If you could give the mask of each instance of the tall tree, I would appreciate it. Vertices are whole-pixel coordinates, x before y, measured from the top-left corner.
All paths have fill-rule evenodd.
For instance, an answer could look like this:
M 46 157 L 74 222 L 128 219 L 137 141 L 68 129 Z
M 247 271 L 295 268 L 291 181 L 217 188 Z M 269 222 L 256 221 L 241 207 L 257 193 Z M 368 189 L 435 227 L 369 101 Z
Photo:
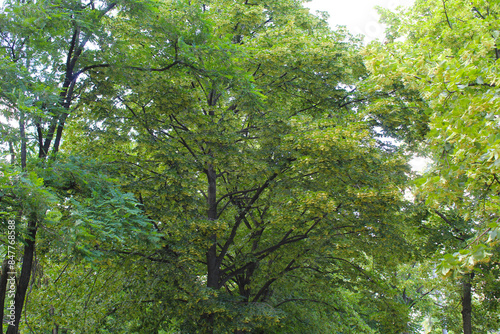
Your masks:
M 89 1 L 9 1 L 2 15 L 1 110 L 7 121 L 2 124 L 2 151 L 12 161 L 2 160 L 1 211 L 6 218 L 16 217 L 18 235 L 24 246 L 16 294 L 16 316 L 7 333 L 17 333 L 23 308 L 27 314 L 25 326 L 36 331 L 99 331 L 152 333 L 174 329 L 207 333 L 352 331 L 368 333 L 405 331 L 409 311 L 392 300 L 393 294 L 384 280 L 400 261 L 413 255 L 413 245 L 403 237 L 412 227 L 402 194 L 408 171 L 403 150 L 380 139 L 377 125 L 404 137 L 396 121 L 381 118 L 374 122 L 365 115 L 366 98 L 359 85 L 367 75 L 358 52 L 361 44 L 342 29 L 331 31 L 323 19 L 310 15 L 299 1 Z M 29 300 L 37 304 L 25 307 L 26 294 L 34 289 Z M 83 314 L 83 319 L 62 316 L 66 313 Z
M 1 52 L 0 69 L 2 78 L 0 82 L 1 144 L 2 156 L 8 155 L 10 161 L 1 157 L 2 177 L 0 204 L 4 218 L 16 220 L 16 233 L 22 244 L 22 252 L 14 257 L 20 260 L 20 268 L 11 268 L 11 272 L 20 269 L 15 278 L 15 316 L 9 324 L 7 334 L 17 333 L 35 262 L 37 240 L 57 214 L 59 208 L 87 209 L 86 204 L 96 204 L 86 201 L 78 207 L 67 202 L 69 196 L 57 198 L 57 192 L 71 189 L 71 173 L 65 174 L 68 179 L 58 183 L 63 187 L 55 190 L 44 183 L 44 179 L 50 179 L 57 175 L 65 175 L 58 167 L 51 166 L 60 150 L 64 128 L 81 95 L 85 93 L 84 75 L 98 63 L 100 51 L 93 47 L 94 39 L 107 37 L 103 22 L 110 17 L 113 10 L 139 9 L 134 2 L 122 1 L 92 1 L 3 1 L 0 16 L 0 36 Z M 97 201 L 103 201 L 96 194 L 107 196 L 111 194 L 93 193 L 88 188 L 83 192 Z M 123 198 L 123 202 L 117 204 L 133 205 L 133 198 Z M 0 281 L 5 281 L 5 270 Z M 115 192 L 116 197 L 123 195 Z
M 453 236 L 461 240 L 461 251 L 449 244 L 447 248 L 448 253 L 438 268 L 440 273 L 449 274 L 454 268 L 468 273 L 477 262 L 490 258 L 489 247 L 498 241 L 499 219 L 497 214 L 499 202 L 498 192 L 500 184 L 497 177 L 499 164 L 498 143 L 498 93 L 497 84 L 499 52 L 497 48 L 499 35 L 498 13 L 500 5 L 493 1 L 417 1 L 411 8 L 394 13 L 382 9 L 383 20 L 390 25 L 386 44 L 372 43 L 367 50 L 367 63 L 379 88 L 389 89 L 396 84 L 402 84 L 409 89 L 416 90 L 428 105 L 424 108 L 429 116 L 431 130 L 427 136 L 426 148 L 434 162 L 431 169 L 417 184 L 419 195 L 430 206 L 432 214 L 445 225 Z M 473 274 L 466 274 L 463 279 L 462 309 L 464 333 L 471 333 L 471 279 Z
M 347 312 L 347 303 L 330 304 L 327 296 L 313 293 L 315 284 L 327 288 L 337 274 L 345 281 L 372 278 L 365 267 L 377 268 L 373 275 L 381 275 L 385 267 L 398 263 L 397 257 L 387 251 L 386 241 L 403 254 L 407 244 L 403 237 L 402 189 L 407 176 L 406 158 L 396 147 L 378 140 L 375 129 L 365 119 L 363 111 L 365 98 L 357 92 L 357 86 L 366 74 L 358 53 L 359 43 L 342 30 L 330 31 L 325 21 L 310 15 L 297 1 L 166 1 L 154 16 L 137 18 L 119 14 L 111 27 L 117 39 L 99 48 L 108 50 L 109 57 L 121 55 L 125 67 L 96 66 L 89 72 L 92 94 L 82 99 L 83 111 L 79 120 L 73 124 L 67 148 L 85 154 L 98 153 L 102 159 L 120 168 L 119 175 L 126 189 L 134 192 L 163 235 L 162 254 L 153 267 L 137 273 L 139 281 L 164 280 L 161 284 L 146 291 L 150 315 L 167 305 L 190 315 L 182 317 L 181 328 L 193 332 L 259 332 L 288 322 L 297 302 L 313 303 L 338 312 Z M 142 327 L 154 332 L 161 324 L 152 322 L 144 311 Z M 170 318 L 181 317 L 172 310 Z M 383 299 L 376 291 L 371 297 Z M 386 320 L 395 315 L 388 312 Z

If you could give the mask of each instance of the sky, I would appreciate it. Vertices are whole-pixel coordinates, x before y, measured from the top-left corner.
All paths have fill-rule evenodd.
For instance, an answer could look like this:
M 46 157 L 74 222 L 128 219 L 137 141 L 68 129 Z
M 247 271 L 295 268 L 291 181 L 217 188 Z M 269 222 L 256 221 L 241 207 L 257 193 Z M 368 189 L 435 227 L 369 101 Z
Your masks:
M 328 12 L 330 16 L 329 22 L 332 27 L 339 25 L 344 25 L 355 35 L 361 34 L 365 36 L 365 42 L 377 39 L 383 40 L 384 34 L 384 26 L 378 23 L 379 16 L 374 8 L 375 6 L 379 6 L 393 10 L 400 6 L 408 6 L 412 4 L 414 0 L 312 0 L 305 5 L 313 11 L 319 10 Z

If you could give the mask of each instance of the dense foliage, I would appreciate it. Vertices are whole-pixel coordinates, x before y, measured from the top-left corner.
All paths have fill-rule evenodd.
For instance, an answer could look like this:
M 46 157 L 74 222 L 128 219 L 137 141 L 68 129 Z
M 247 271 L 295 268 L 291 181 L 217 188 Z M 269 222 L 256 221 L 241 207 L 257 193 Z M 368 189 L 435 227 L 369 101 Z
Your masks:
M 500 184 L 497 177 L 499 164 L 498 147 L 498 59 L 500 55 L 498 48 L 500 27 L 498 22 L 499 4 L 495 1 L 455 1 L 417 1 L 412 8 L 393 13 L 382 9 L 383 20 L 389 24 L 386 44 L 373 43 L 366 50 L 368 68 L 372 71 L 371 82 L 377 89 L 386 91 L 402 85 L 408 89 L 417 92 L 424 102 L 423 109 L 429 118 L 430 132 L 426 135 L 425 150 L 433 162 L 424 176 L 415 182 L 417 199 L 425 202 L 430 215 L 423 223 L 433 236 L 430 240 L 439 247 L 436 254 L 440 262 L 436 272 L 440 275 L 453 275 L 454 281 L 460 288 L 455 298 L 451 292 L 440 303 L 442 309 L 438 327 L 461 331 L 451 316 L 453 312 L 448 308 L 456 299 L 462 305 L 463 333 L 471 333 L 473 327 L 479 332 L 498 329 L 498 317 L 494 311 L 498 306 L 497 293 L 489 289 L 498 284 L 498 278 L 489 274 L 498 270 L 497 249 L 499 225 L 498 210 L 499 201 L 498 192 Z M 471 318 L 472 312 L 475 318 L 473 326 Z
M 458 91 L 437 104 L 442 80 L 423 66 L 438 57 L 444 74 L 447 59 L 464 45 L 456 36 L 455 50 L 439 59 L 441 31 L 415 51 L 408 46 L 424 40 L 435 22 L 418 13 L 386 14 L 393 37 L 406 36 L 406 41 L 371 45 L 366 52 L 369 72 L 361 55 L 362 43 L 343 28 L 330 29 L 323 17 L 313 16 L 298 0 L 209 0 L 140 0 L 116 1 L 39 0 L 35 1 L 5 1 L 0 16 L 0 134 L 0 219 L 2 270 L 0 277 L 0 317 L 8 320 L 0 333 L 243 333 L 414 333 L 436 321 L 436 300 L 447 307 L 464 296 L 461 289 L 475 283 L 486 302 L 477 304 L 485 318 L 497 309 L 496 297 L 496 258 L 460 281 L 437 282 L 429 257 L 461 249 L 459 255 L 447 255 L 439 269 L 444 275 L 465 261 L 468 267 L 487 257 L 496 238 L 495 202 L 496 198 L 495 154 L 487 156 L 494 144 L 469 123 L 462 124 L 473 140 L 435 125 L 449 123 L 463 102 L 481 92 L 477 109 L 489 93 L 494 104 L 494 82 L 486 75 L 456 84 Z M 443 145 L 435 158 L 436 166 L 421 183 L 419 198 L 427 198 L 427 204 L 408 200 L 408 189 L 412 174 L 407 162 L 415 150 L 426 151 L 422 139 L 427 135 L 432 145 Z M 476 159 L 464 162 L 458 145 L 473 144 L 485 165 L 470 178 Z M 448 330 L 461 328 L 452 306 L 440 320 Z M 495 36 L 494 22 L 484 18 L 485 30 Z M 484 126 L 496 127 L 494 113 L 486 116 Z M 462 24 L 466 15 L 455 24 L 451 10 L 447 21 L 450 26 Z M 477 330 L 496 329 L 494 319 Z M 417 2 L 415 13 L 424 6 L 430 14 L 437 10 Z M 407 64 L 411 50 L 421 62 Z M 489 233 L 488 245 L 481 239 Z M 6 307 L 15 303 L 15 313 Z

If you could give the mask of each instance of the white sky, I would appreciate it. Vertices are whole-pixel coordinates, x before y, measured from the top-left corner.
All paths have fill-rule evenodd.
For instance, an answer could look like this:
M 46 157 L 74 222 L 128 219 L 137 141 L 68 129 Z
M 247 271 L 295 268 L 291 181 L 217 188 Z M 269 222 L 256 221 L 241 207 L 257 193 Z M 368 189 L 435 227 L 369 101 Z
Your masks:
M 360 34 L 365 35 L 365 42 L 377 39 L 383 40 L 384 36 L 384 27 L 378 23 L 379 16 L 374 7 L 379 6 L 393 10 L 400 6 L 408 6 L 412 4 L 414 0 L 312 0 L 305 5 L 310 8 L 313 12 L 317 10 L 329 12 L 330 17 L 329 22 L 332 27 L 339 25 L 345 25 L 351 33 L 356 35 Z

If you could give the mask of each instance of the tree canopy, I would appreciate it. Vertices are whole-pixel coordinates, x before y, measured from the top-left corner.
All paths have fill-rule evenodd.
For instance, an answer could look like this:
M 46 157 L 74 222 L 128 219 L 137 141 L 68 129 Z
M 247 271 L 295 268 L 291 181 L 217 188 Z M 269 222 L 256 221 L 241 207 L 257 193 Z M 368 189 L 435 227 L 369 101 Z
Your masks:
M 430 284 L 430 256 L 449 251 L 439 269 L 441 273 L 488 258 L 498 228 L 494 214 L 497 183 L 493 140 L 483 138 L 482 128 L 496 126 L 494 113 L 485 115 L 476 128 L 474 111 L 485 103 L 496 104 L 494 80 L 480 71 L 455 73 L 446 63 L 454 59 L 494 70 L 495 59 L 485 59 L 489 32 L 495 38 L 494 7 L 473 6 L 471 15 L 460 5 L 445 11 L 447 19 L 441 23 L 441 12 L 421 2 L 400 16 L 386 12 L 383 18 L 390 23 L 390 44 L 373 44 L 363 52 L 363 42 L 342 27 L 329 28 L 325 16 L 313 16 L 301 1 L 170 0 L 120 1 L 43 0 L 39 1 L 5 1 L 0 16 L 0 115 L 0 199 L 2 272 L 0 278 L 1 317 L 9 320 L 0 333 L 238 333 L 406 333 L 418 331 L 424 314 L 435 314 L 431 297 L 456 286 Z M 417 201 L 408 200 L 408 188 L 413 177 L 408 162 L 415 150 L 426 151 L 425 137 L 434 146 L 435 168 L 420 181 Z M 497 269 L 493 260 L 462 285 L 480 283 L 483 291 L 496 291 L 492 275 Z M 462 37 L 468 21 L 482 23 L 477 36 Z M 470 118 L 457 129 L 453 116 L 470 110 Z M 476 158 L 470 158 L 462 144 L 476 147 Z M 447 295 L 446 304 L 463 297 L 459 292 Z M 445 52 L 446 38 L 455 40 L 454 49 Z M 430 29 L 439 21 L 442 32 Z M 470 59 L 460 50 L 470 47 Z M 422 43 L 418 50 L 411 50 L 411 44 Z M 493 301 L 483 307 L 497 307 Z M 13 313 L 6 306 L 16 304 Z
M 417 200 L 424 200 L 430 215 L 424 223 L 427 229 L 437 232 L 435 243 L 441 245 L 437 255 L 441 260 L 436 272 L 441 275 L 452 275 L 456 278 L 461 276 L 463 290 L 460 294 L 465 333 L 471 333 L 471 284 L 476 286 L 475 294 L 479 296 L 485 294 L 481 288 L 492 283 L 481 269 L 494 270 L 498 265 L 495 254 L 498 241 L 498 164 L 498 93 L 497 82 L 499 53 L 497 47 L 499 35 L 498 14 L 498 3 L 490 1 L 417 1 L 411 8 L 394 13 L 381 9 L 383 21 L 389 24 L 386 43 L 373 43 L 365 50 L 367 66 L 373 75 L 370 80 L 376 89 L 387 91 L 402 85 L 407 89 L 415 92 L 423 100 L 422 108 L 428 117 L 430 129 L 423 147 L 433 162 L 427 172 L 414 183 Z M 479 330 L 498 329 L 498 319 L 492 315 L 491 328 Z M 479 297 L 486 306 L 488 298 Z M 491 261 L 488 265 L 477 263 Z M 410 100 L 404 104 L 410 106 Z
M 483 249 L 485 241 L 492 242 L 497 241 L 498 223 L 495 215 L 497 203 L 497 170 L 498 164 L 496 111 L 498 106 L 496 80 L 498 52 L 496 45 L 498 37 L 497 4 L 486 1 L 469 2 L 461 1 L 444 2 L 416 2 L 412 9 L 399 15 L 384 11 L 385 21 L 392 24 L 387 38 L 392 42 L 385 46 L 373 44 L 369 50 L 370 57 L 367 63 L 374 73 L 379 85 L 389 85 L 402 82 L 408 87 L 419 92 L 422 98 L 426 101 L 431 130 L 427 137 L 427 146 L 431 149 L 435 163 L 432 170 L 421 182 L 420 190 L 426 198 L 428 204 L 438 211 L 457 209 L 465 220 L 470 221 L 480 236 L 474 246 L 461 253 L 464 265 L 472 265 L 486 256 Z

